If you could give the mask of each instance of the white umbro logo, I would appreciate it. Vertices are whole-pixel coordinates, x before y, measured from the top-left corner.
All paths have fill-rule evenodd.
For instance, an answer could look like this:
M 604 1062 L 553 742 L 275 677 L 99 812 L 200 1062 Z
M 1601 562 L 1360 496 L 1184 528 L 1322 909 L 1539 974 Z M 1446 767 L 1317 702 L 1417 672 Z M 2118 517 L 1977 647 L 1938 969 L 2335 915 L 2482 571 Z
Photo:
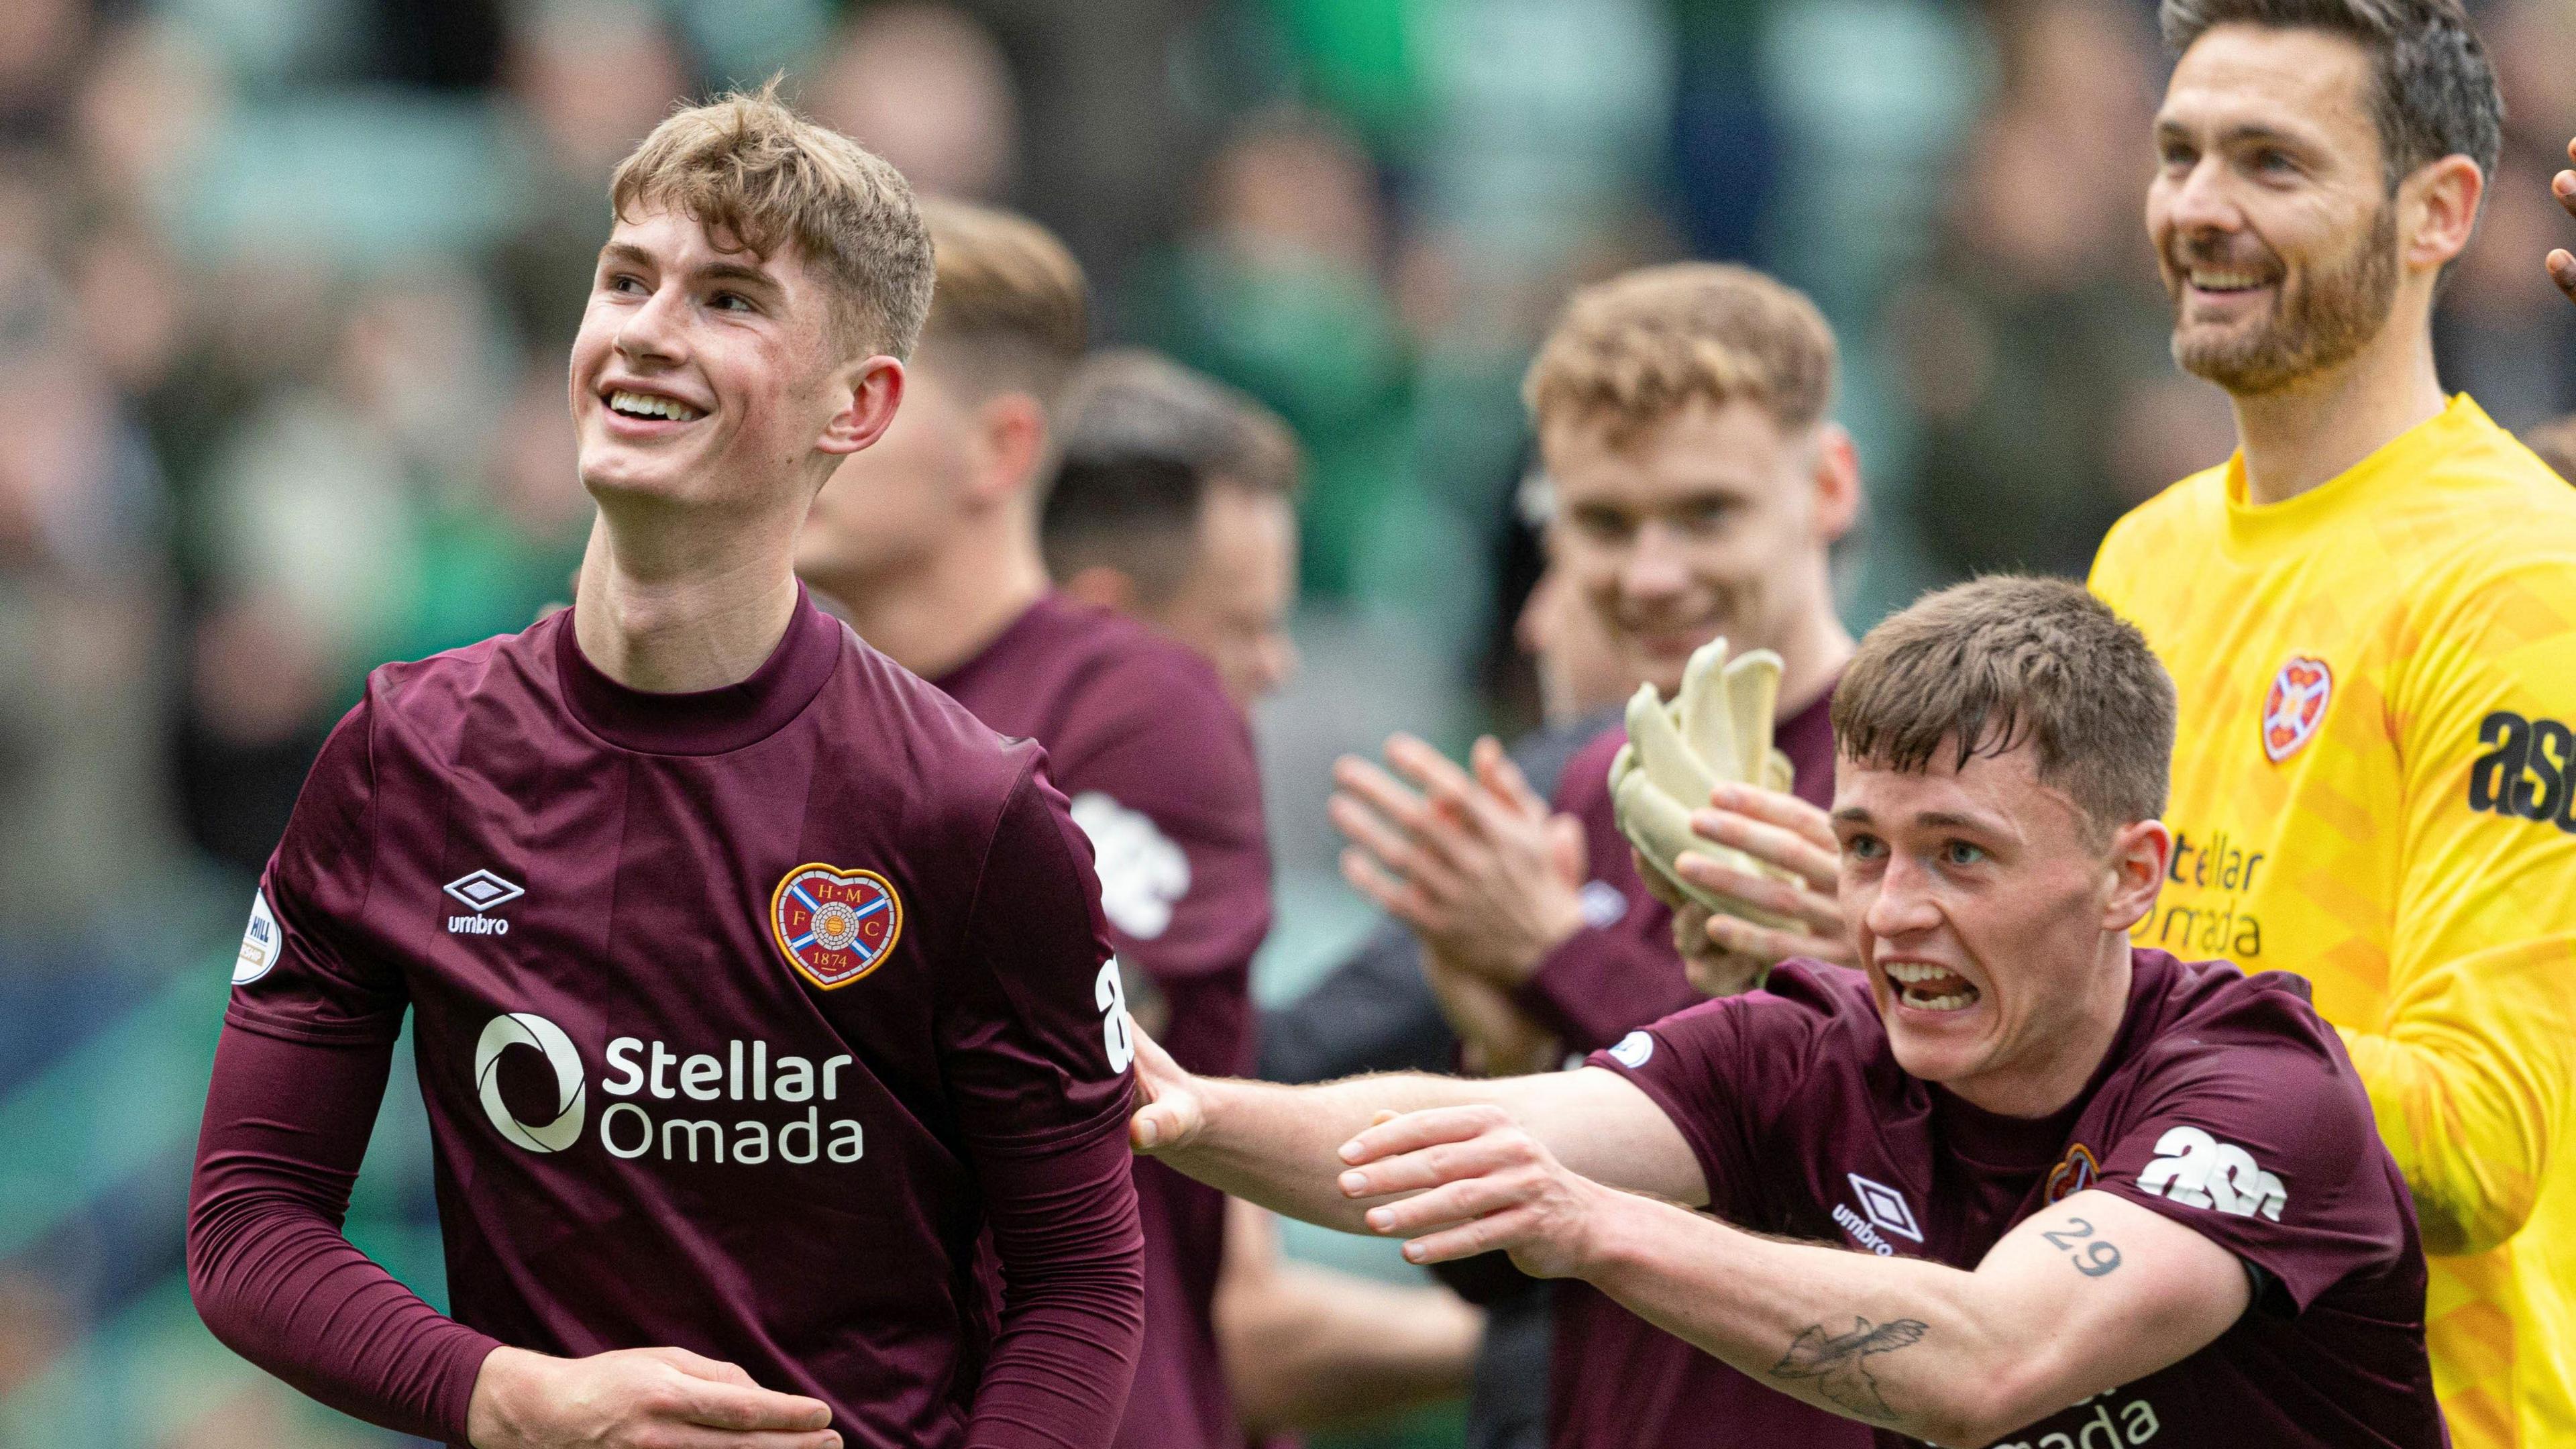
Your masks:
M 448 884 L 443 888 L 445 892 L 479 913 L 517 898 L 525 893 L 523 888 L 487 870 L 477 870 Z
M 444 892 L 472 909 L 473 915 L 450 915 L 446 921 L 447 930 L 453 934 L 506 935 L 510 924 L 506 919 L 489 917 L 483 913 L 526 894 L 524 888 L 489 871 L 479 869 L 444 886 Z
M 1880 1227 L 1918 1243 L 1924 1242 L 1921 1231 L 1903 1195 L 1895 1189 L 1854 1172 L 1846 1174 L 1867 1217 L 1838 1202 L 1832 1209 L 1833 1220 L 1865 1247 L 1881 1256 L 1893 1256 L 1894 1249 L 1879 1232 Z
M 1855 1173 L 1848 1173 L 1848 1177 L 1865 1212 L 1875 1224 L 1918 1243 L 1923 1242 L 1923 1236 L 1903 1195 L 1895 1189 Z

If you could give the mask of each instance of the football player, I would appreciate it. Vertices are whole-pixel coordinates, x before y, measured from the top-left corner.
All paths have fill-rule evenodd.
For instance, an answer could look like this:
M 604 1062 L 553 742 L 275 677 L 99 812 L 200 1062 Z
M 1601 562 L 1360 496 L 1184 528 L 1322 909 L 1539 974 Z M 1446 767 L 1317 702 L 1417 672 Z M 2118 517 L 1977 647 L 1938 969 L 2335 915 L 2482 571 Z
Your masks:
M 600 508 L 573 604 L 523 633 L 377 672 L 321 753 L 258 891 L 220 1041 L 193 1181 L 187 1257 L 197 1307 L 224 1342 L 324 1402 L 401 1432 L 478 1448 L 1108 1445 L 1142 1341 L 1142 1236 L 1125 1141 L 1132 1053 L 1087 848 L 1031 743 L 1006 740 L 808 602 L 791 566 L 808 505 L 841 460 L 878 444 L 907 398 L 905 363 L 931 301 L 932 248 L 903 179 L 879 158 L 762 96 L 732 96 L 669 117 L 614 172 L 610 233 L 570 360 L 580 477 Z M 453 1316 L 439 1314 L 351 1246 L 339 1229 L 407 1011 L 431 1126 Z

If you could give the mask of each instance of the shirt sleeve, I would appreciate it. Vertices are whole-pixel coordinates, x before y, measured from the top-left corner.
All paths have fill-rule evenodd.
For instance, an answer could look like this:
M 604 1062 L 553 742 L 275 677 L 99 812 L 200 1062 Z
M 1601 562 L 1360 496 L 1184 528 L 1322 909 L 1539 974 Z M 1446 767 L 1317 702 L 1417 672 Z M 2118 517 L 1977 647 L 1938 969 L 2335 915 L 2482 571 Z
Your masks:
M 321 1403 L 398 1432 L 451 1443 L 465 1443 L 468 1409 L 481 1364 L 499 1342 L 443 1316 L 349 1243 L 341 1228 L 390 1067 L 391 1042 L 323 1043 L 226 1026 L 220 1039 L 190 1189 L 186 1253 L 191 1296 L 210 1332 L 235 1351 Z
M 1176 653 L 1139 655 L 1086 682 L 1086 698 L 1103 706 L 1080 713 L 1082 727 L 1049 744 L 1049 776 L 1069 798 L 1071 815 L 1090 841 L 1105 921 L 1123 966 L 1150 976 L 1170 1006 L 1170 1021 L 1158 1039 L 1189 1071 L 1240 1076 L 1254 1069 L 1249 967 L 1270 922 L 1270 870 L 1257 766 L 1248 724 L 1202 661 Z
M 2414 1193 L 2429 1251 L 2450 1254 L 2484 1251 L 2519 1231 L 2534 1209 L 2551 1145 L 2561 1140 L 2576 1102 L 2576 875 L 2576 671 L 2568 661 L 2576 630 L 2576 547 L 2539 551 L 2430 598 L 2440 600 L 2399 645 L 2413 654 L 2388 703 L 2404 768 L 2406 838 L 2396 911 L 2387 1012 L 2379 1022 L 2346 1023 L 2348 1049 L 2369 1091 L 2380 1131 Z
M 1120 975 L 1096 907 L 1086 850 L 1066 808 L 1033 763 L 1010 792 L 981 873 L 960 959 L 970 968 L 949 984 L 940 1012 L 940 1047 L 969 1157 L 981 1182 L 1005 1285 L 1000 1330 L 979 1389 L 967 1441 L 978 1449 L 1100 1449 L 1111 1441 L 1132 1380 L 1143 1329 L 1143 1242 L 1125 1135 L 1131 1100 L 1133 1045 Z
M 2140 1083 L 2142 1109 L 2130 1116 L 2119 1139 L 2105 1145 L 2097 1187 L 2158 1213 L 2223 1246 L 2279 1285 L 2301 1312 L 2337 1283 L 2382 1267 L 2405 1254 L 2408 1212 L 2402 1183 L 2376 1142 L 2367 1102 L 2323 1026 L 2277 987 L 2226 1023 L 2200 1024 L 2189 1043 Z
M 332 730 L 306 779 L 283 836 L 262 877 L 236 967 L 225 1021 L 232 1027 L 280 1038 L 330 1044 L 391 1043 L 399 1034 L 409 997 L 398 968 L 375 953 L 348 945 L 368 899 L 375 856 L 370 707 L 362 701 Z

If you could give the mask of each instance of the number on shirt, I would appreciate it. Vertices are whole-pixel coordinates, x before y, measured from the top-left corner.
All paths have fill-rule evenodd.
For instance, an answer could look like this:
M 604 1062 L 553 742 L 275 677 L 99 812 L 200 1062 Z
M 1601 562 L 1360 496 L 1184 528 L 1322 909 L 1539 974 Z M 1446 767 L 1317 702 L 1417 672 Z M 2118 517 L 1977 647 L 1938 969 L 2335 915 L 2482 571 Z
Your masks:
M 1108 1061 L 1113 1074 L 1127 1072 L 1134 1060 L 1134 1042 L 1118 960 L 1113 956 L 1104 963 L 1095 981 L 1095 1006 L 1104 1013 L 1104 1040 Z

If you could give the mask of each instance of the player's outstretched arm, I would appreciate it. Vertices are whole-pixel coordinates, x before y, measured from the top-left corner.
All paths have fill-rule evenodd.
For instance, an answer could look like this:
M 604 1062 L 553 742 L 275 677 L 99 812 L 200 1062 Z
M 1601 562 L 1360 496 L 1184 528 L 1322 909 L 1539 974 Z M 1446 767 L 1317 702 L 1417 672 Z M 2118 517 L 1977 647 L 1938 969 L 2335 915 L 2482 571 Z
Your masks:
M 1355 1233 L 1373 1231 L 1364 1215 L 1384 1194 L 1352 1194 L 1345 1183 L 1354 1160 L 1343 1154 L 1371 1123 L 1428 1109 L 1479 1107 L 1513 1116 L 1562 1158 L 1607 1181 L 1680 1201 L 1705 1202 L 1708 1193 L 1696 1159 L 1677 1129 L 1643 1092 L 1613 1072 L 1595 1069 L 1498 1079 L 1469 1080 L 1423 1074 L 1381 1074 L 1304 1087 L 1198 1076 L 1186 1072 L 1141 1032 L 1135 1038 L 1140 1085 L 1148 1100 L 1130 1121 L 1132 1147 L 1234 1196 L 1303 1220 Z
M 2178 1361 L 2217 1338 L 2246 1310 L 2251 1289 L 2237 1259 L 2223 1247 L 2149 1210 L 2102 1191 L 2081 1192 L 2018 1226 L 1974 1270 L 1762 1238 L 1650 1197 L 1616 1190 L 1572 1171 L 1505 1114 L 1488 1107 L 1425 1112 L 1373 1126 L 1353 1143 L 1349 1184 L 1375 1232 L 1407 1238 L 1406 1257 L 1428 1263 L 1503 1248 L 1532 1275 L 1584 1278 L 1637 1314 L 1778 1389 L 1835 1412 L 1938 1444 L 1983 1444 L 2085 1398 Z

